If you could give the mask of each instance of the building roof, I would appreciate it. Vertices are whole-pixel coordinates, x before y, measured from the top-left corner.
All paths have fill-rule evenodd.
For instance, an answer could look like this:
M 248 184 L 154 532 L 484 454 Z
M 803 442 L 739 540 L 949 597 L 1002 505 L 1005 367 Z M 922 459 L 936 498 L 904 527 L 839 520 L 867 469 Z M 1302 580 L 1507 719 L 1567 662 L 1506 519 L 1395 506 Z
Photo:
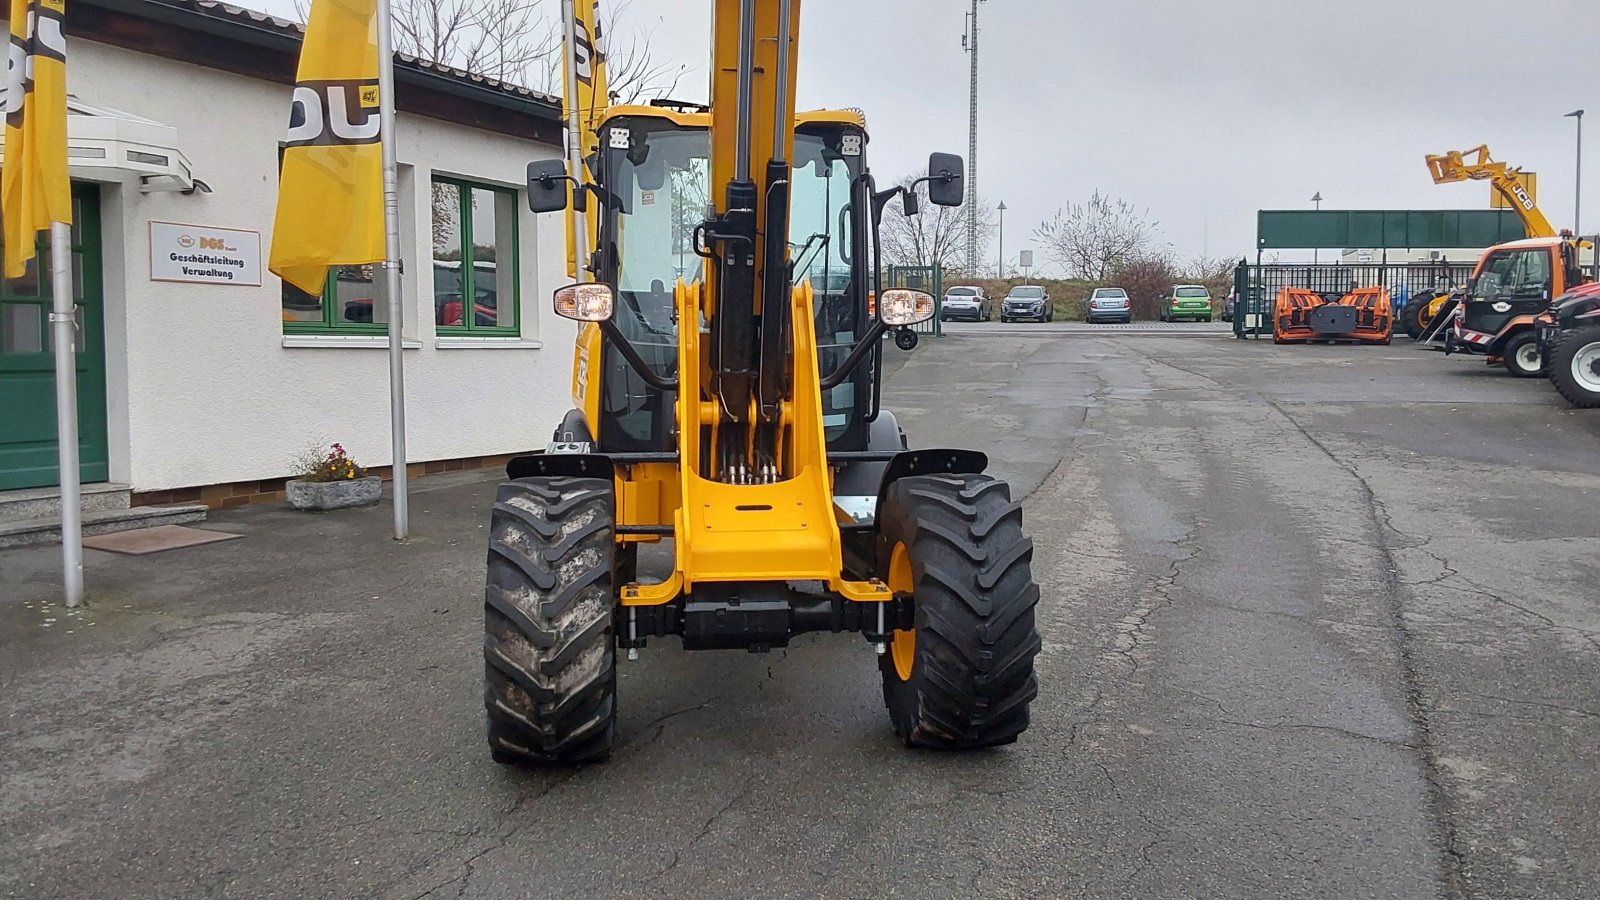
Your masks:
M 197 14 L 236 21 L 293 38 L 297 42 L 303 38 L 305 25 L 265 13 L 213 0 L 134 0 L 135 3 L 148 3 L 190 10 Z M 561 101 L 558 97 L 447 65 L 434 62 L 397 51 L 394 59 L 402 67 L 434 71 L 449 77 L 488 87 L 511 95 L 559 105 Z
M 282 83 L 292 83 L 304 28 L 300 24 L 215 0 L 75 0 L 71 36 Z M 394 54 L 397 109 L 496 131 L 560 143 L 561 98 L 449 66 L 398 53 Z

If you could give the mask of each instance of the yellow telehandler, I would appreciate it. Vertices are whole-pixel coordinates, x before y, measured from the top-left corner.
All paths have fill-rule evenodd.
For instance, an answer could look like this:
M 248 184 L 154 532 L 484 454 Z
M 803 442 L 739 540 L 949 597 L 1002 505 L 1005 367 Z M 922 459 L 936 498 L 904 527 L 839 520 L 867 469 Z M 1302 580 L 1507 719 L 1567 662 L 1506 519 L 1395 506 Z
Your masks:
M 807 632 L 859 633 L 876 649 L 891 726 L 907 746 L 964 749 L 1011 743 L 1027 728 L 1040 641 L 1033 614 L 1039 597 L 1020 508 L 1006 483 L 985 474 L 985 454 L 963 449 L 909 450 L 892 414 L 878 406 L 882 343 L 935 313 L 931 295 L 881 286 L 878 228 L 887 203 L 896 196 L 915 215 L 920 192 L 879 188 L 867 167 L 865 119 L 857 112 L 794 113 L 799 0 L 715 0 L 710 111 L 668 106 L 613 106 L 592 118 L 593 152 L 528 165 L 528 198 L 535 213 L 580 207 L 595 225 L 582 280 L 555 292 L 555 310 L 580 324 L 572 381 L 574 404 L 546 450 L 510 462 L 491 515 L 485 614 L 486 704 L 491 755 L 506 764 L 576 764 L 604 759 L 615 731 L 618 650 L 635 657 L 651 638 L 676 635 L 687 649 L 768 650 Z M 925 182 L 928 201 L 952 207 L 963 202 L 961 158 L 933 153 Z M 672 564 L 646 573 L 640 546 L 670 540 Z
M 1538 206 L 1533 187 L 1532 176 L 1521 169 L 1493 159 L 1486 144 L 1471 149 L 1426 156 L 1426 163 L 1435 184 L 1448 184 L 1469 181 L 1488 181 L 1505 206 L 1515 211 L 1521 220 L 1528 239 L 1557 237 L 1557 232 Z M 1466 286 L 1458 285 L 1438 291 L 1423 292 L 1409 301 L 1397 314 L 1397 324 L 1412 338 L 1419 339 L 1430 332 L 1430 327 L 1444 305 L 1453 297 L 1459 302 Z

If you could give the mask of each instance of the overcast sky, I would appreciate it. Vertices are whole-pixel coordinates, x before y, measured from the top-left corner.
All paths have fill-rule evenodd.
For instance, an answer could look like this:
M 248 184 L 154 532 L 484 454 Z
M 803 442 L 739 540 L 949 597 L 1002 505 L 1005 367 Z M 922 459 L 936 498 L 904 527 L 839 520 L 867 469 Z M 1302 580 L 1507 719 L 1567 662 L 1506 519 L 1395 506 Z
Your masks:
M 1540 205 L 1560 228 L 1573 224 L 1575 120 L 1561 116 L 1578 108 L 1590 109 L 1584 231 L 1600 231 L 1600 0 L 1078 0 L 993 0 L 981 4 L 979 190 L 986 199 L 1006 202 L 1006 255 L 1032 245 L 1032 228 L 1067 201 L 1080 201 L 1097 189 L 1149 209 L 1166 238 L 1184 255 L 1250 253 L 1258 208 L 1309 208 L 1312 194 L 1321 192 L 1325 208 L 1483 208 L 1489 203 L 1486 184 L 1433 186 L 1423 162 L 1424 155 L 1488 143 L 1497 158 L 1539 172 Z M 886 181 L 920 167 L 933 149 L 967 154 L 968 58 L 960 43 L 968 0 L 803 0 L 799 106 L 860 106 L 869 116 L 871 167 Z M 711 3 L 686 0 L 631 0 L 627 24 L 654 30 L 656 51 L 692 67 L 678 93 L 683 99 L 705 100 Z M 244 0 L 247 5 L 290 14 L 293 0 Z

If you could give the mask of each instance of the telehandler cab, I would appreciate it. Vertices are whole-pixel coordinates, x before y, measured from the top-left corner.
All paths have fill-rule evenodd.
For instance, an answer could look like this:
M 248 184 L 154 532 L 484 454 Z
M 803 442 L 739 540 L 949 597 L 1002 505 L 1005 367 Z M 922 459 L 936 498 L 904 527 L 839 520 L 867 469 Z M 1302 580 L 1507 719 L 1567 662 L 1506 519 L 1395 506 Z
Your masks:
M 555 292 L 556 312 L 579 321 L 571 410 L 546 451 L 512 461 L 492 512 L 485 613 L 486 703 L 491 754 L 507 764 L 570 764 L 603 760 L 611 751 L 616 717 L 616 652 L 635 657 L 651 638 L 676 634 L 686 648 L 768 650 L 807 632 L 856 632 L 876 648 L 890 724 L 908 746 L 961 749 L 1011 743 L 1027 726 L 1038 650 L 1030 544 L 1008 484 L 985 474 L 984 453 L 958 449 L 909 450 L 892 414 L 879 406 L 882 339 L 934 314 L 931 295 L 881 286 L 878 228 L 886 204 L 897 195 L 914 215 L 918 193 L 878 188 L 865 163 L 868 136 L 859 113 L 793 114 L 798 0 L 715 0 L 711 103 L 707 113 L 653 106 L 613 106 L 595 118 L 596 150 L 578 167 L 550 160 L 529 165 L 529 204 L 538 213 L 584 204 L 599 219 L 585 280 Z M 958 206 L 964 190 L 960 157 L 934 153 L 925 182 L 931 203 Z M 671 540 L 671 570 L 651 578 L 639 564 L 640 545 Z

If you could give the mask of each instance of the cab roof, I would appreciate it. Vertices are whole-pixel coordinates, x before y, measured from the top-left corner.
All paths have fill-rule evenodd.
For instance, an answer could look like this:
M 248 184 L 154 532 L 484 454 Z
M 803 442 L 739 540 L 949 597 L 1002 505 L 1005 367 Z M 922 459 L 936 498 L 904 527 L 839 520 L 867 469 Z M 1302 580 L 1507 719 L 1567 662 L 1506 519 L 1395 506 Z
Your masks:
M 614 118 L 623 117 L 649 117 L 665 119 L 680 127 L 689 128 L 709 128 L 711 124 L 711 113 L 673 108 L 636 104 L 622 104 L 605 108 L 597 127 Z M 795 113 L 797 125 L 818 124 L 837 124 L 857 127 L 866 130 L 865 114 L 859 109 L 844 109 L 838 110 L 823 109 Z

